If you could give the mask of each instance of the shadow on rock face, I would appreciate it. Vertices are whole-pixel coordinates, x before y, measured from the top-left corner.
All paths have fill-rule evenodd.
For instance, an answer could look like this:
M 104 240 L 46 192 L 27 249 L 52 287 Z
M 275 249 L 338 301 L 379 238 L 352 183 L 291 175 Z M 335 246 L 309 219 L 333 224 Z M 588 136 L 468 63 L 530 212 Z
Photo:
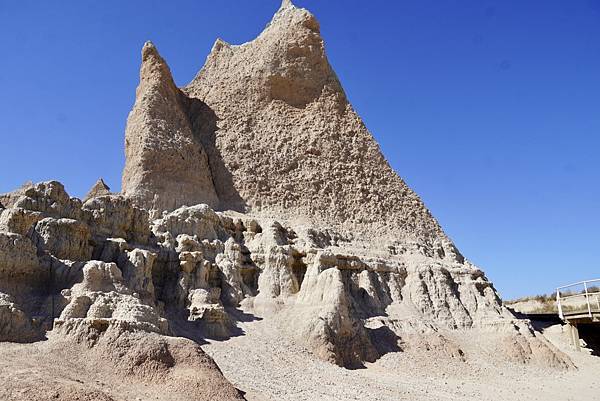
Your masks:
M 246 334 L 242 329 L 237 326 L 236 322 L 246 322 L 259 321 L 263 319 L 251 314 L 247 313 L 237 308 L 226 307 L 224 313 L 219 316 L 220 319 L 193 320 L 189 320 L 181 314 L 173 314 L 169 320 L 170 329 L 174 336 L 186 338 L 193 341 L 199 345 L 207 344 L 206 339 L 222 341 L 235 337 L 242 336 Z
M 594 324 L 582 324 L 578 325 L 580 339 L 584 340 L 588 348 L 592 350 L 592 355 L 596 356 L 600 356 L 600 324 L 596 323 Z
M 189 98 L 189 107 L 188 114 L 195 138 L 201 143 L 208 155 L 210 169 L 216 192 L 220 202 L 219 209 L 224 210 L 234 210 L 240 212 L 245 212 L 248 206 L 235 187 L 232 175 L 229 168 L 225 163 L 217 144 L 218 117 L 214 111 L 205 103 L 195 98 Z
M 382 326 L 374 329 L 367 328 L 367 330 L 371 340 L 371 342 L 381 357 L 386 354 L 392 352 L 403 352 L 399 344 L 399 338 L 388 326 Z

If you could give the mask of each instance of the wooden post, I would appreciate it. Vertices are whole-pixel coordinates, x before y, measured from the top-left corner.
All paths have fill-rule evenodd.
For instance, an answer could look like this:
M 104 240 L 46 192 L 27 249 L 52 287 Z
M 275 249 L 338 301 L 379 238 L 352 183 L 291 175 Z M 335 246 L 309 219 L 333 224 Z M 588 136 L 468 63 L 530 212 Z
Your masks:
M 568 321 L 566 323 L 566 333 L 568 338 L 571 345 L 576 351 L 580 351 L 579 340 L 579 335 L 577 327 L 575 323 L 572 323 Z
M 578 328 L 576 323 L 572 323 L 574 324 L 570 324 L 571 328 L 572 338 L 572 343 L 576 351 L 580 351 L 580 342 Z

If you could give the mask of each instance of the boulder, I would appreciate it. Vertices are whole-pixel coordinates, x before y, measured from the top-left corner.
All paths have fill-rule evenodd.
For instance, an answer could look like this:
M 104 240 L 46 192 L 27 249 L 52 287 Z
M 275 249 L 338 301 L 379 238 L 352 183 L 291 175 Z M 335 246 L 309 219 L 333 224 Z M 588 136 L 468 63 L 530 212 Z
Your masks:
M 86 326 L 108 327 L 110 325 L 118 325 L 129 330 L 140 330 L 166 334 L 168 330 L 168 322 L 160 316 L 153 306 L 145 303 L 140 299 L 139 295 L 129 288 L 116 264 L 96 261 L 90 261 L 83 268 L 83 282 L 74 285 L 71 289 L 63 290 L 63 294 L 69 302 L 55 322 L 58 328 L 68 334 L 74 331 L 86 333 Z
M 92 246 L 90 245 L 91 235 L 90 230 L 86 224 L 76 220 L 64 218 L 57 219 L 53 218 L 44 218 L 36 223 L 32 237 L 39 249 L 50 253 L 59 259 L 63 259 L 75 261 L 86 261 L 91 259 L 92 253 Z
M 44 333 L 39 324 L 37 325 L 32 320 L 15 302 L 14 298 L 6 294 L 0 293 L 0 342 L 6 341 L 9 342 L 29 342 L 39 340 L 44 337 Z

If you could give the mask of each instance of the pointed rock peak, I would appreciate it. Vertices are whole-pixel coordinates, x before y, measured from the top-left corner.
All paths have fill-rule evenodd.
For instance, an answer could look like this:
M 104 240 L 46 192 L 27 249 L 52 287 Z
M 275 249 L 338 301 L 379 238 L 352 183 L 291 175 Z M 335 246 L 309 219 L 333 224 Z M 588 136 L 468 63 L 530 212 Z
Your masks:
M 96 183 L 94 186 L 95 187 L 104 189 L 107 191 L 111 190 L 110 189 L 110 187 L 106 184 L 102 178 L 100 178 Z
M 152 49 L 156 51 L 156 47 L 152 41 L 149 40 L 144 43 L 143 50 L 149 49 L 148 50 Z
M 176 87 L 169 67 L 165 60 L 161 57 L 155 45 L 151 41 L 147 41 L 142 48 L 142 62 L 140 70 L 140 82 L 161 82 L 166 83 L 171 86 Z
M 88 201 L 86 200 L 97 197 L 111 194 L 110 189 L 110 187 L 104 182 L 102 178 L 100 178 L 94 185 L 87 194 L 84 199 L 84 200 Z
M 146 62 L 149 58 L 154 57 L 161 59 L 163 61 L 155 45 L 150 41 L 146 41 L 142 49 L 142 60 Z
M 288 28 L 299 27 L 307 28 L 311 31 L 319 33 L 320 27 L 318 22 L 314 15 L 304 8 L 299 8 L 294 5 L 291 0 L 283 0 L 281 6 L 274 16 L 272 21 L 270 22 L 269 26 L 276 25 L 283 25 Z
M 220 38 L 217 38 L 211 50 L 211 54 L 213 52 L 217 52 L 224 48 L 230 48 L 231 46 L 229 43 Z
M 293 7 L 295 7 L 292 2 L 291 0 L 282 0 L 281 7 L 280 5 L 280 10 L 283 9 Z

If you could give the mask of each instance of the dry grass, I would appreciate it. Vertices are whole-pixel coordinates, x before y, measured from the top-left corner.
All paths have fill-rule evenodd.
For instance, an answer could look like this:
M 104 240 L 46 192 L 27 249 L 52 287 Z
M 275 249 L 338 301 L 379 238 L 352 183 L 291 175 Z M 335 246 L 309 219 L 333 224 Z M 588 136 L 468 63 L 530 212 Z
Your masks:
M 515 307 L 522 306 L 526 304 L 529 304 L 525 313 L 537 314 L 535 313 L 558 313 L 558 309 L 556 303 L 556 293 L 550 293 L 548 294 L 539 294 L 539 295 L 523 297 L 512 300 L 505 301 L 504 304 L 510 307 Z M 563 301 L 562 306 L 563 312 L 576 311 L 581 309 L 581 305 L 570 305 Z M 566 297 L 585 294 L 585 290 L 576 291 L 570 290 L 568 291 L 561 291 L 561 297 Z M 587 293 L 596 293 L 600 292 L 600 287 L 596 286 L 592 286 L 587 289 Z

